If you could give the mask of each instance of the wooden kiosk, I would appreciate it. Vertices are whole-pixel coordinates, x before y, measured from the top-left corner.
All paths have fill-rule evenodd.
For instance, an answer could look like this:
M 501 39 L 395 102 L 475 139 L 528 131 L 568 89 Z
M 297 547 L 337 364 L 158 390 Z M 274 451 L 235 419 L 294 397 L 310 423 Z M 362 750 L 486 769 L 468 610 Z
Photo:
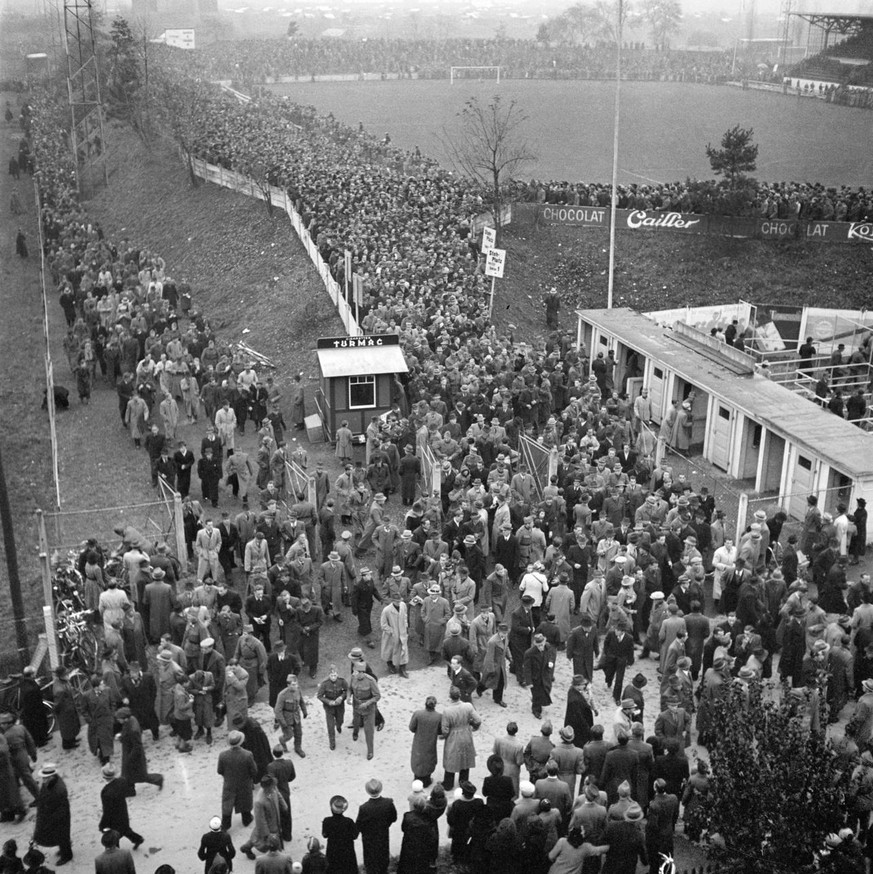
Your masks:
M 392 383 L 396 374 L 409 372 L 397 333 L 331 338 L 320 338 L 317 342 L 317 355 L 320 369 L 321 385 L 316 397 L 323 426 L 329 440 L 333 441 L 336 430 L 344 419 L 355 435 L 363 434 L 372 416 L 379 416 L 391 409 Z

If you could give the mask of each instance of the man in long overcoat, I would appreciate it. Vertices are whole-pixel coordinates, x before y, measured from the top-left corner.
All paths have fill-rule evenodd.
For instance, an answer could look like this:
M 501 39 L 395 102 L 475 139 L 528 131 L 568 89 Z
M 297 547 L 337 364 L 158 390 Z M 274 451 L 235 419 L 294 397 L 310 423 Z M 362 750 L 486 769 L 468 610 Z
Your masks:
M 232 813 L 235 811 L 241 814 L 243 826 L 247 827 L 252 821 L 253 793 L 253 784 L 256 778 L 257 770 L 253 755 L 241 746 L 244 739 L 243 733 L 235 730 L 228 734 L 229 748 L 219 754 L 217 765 L 217 773 L 223 778 L 222 803 L 222 829 L 230 830 Z
M 421 605 L 421 615 L 424 626 L 424 647 L 428 651 L 430 658 L 429 664 L 434 664 L 440 657 L 440 653 L 447 624 L 452 615 L 452 611 L 447 600 L 440 593 L 440 586 L 435 583 L 428 588 L 428 596 Z
M 532 712 L 537 719 L 541 719 L 543 706 L 547 706 L 552 703 L 550 695 L 554 679 L 556 652 L 555 648 L 547 643 L 545 636 L 538 632 L 534 637 L 534 645 L 525 652 L 523 660 L 523 672 L 525 684 L 531 686 L 532 704 Z
M 450 691 L 450 704 L 444 709 L 441 725 L 441 732 L 445 738 L 443 757 L 444 776 L 443 787 L 448 790 L 454 787 L 455 774 L 460 774 L 460 781 L 469 780 L 469 770 L 475 766 L 475 747 L 472 734 L 481 724 L 481 719 L 472 704 L 460 700 L 460 691 L 453 686 Z
M 481 689 L 493 689 L 493 701 L 504 708 L 503 695 L 507 679 L 506 660 L 508 651 L 507 640 L 508 625 L 502 622 L 497 625 L 497 631 L 487 641 L 485 654 L 482 664 L 482 673 L 480 683 Z
M 595 655 L 599 655 L 599 641 L 594 622 L 589 615 L 585 614 L 582 618 L 581 624 L 574 628 L 567 639 L 566 653 L 573 666 L 573 673 L 582 675 L 589 683 L 593 681 Z
M 131 829 L 127 800 L 130 791 L 128 782 L 117 775 L 117 770 L 109 763 L 102 770 L 102 775 L 106 783 L 101 792 L 102 815 L 98 826 L 101 831 L 112 829 L 118 832 L 120 836 L 128 838 L 133 844 L 135 849 L 142 843 L 143 837 Z
M 162 774 L 148 773 L 147 762 L 142 742 L 142 733 L 139 723 L 128 707 L 122 707 L 115 711 L 115 720 L 121 724 L 120 738 L 122 759 L 121 764 L 121 776 L 128 783 L 130 796 L 134 796 L 136 792 L 135 784 L 139 782 L 147 782 L 162 788 L 164 780 Z
M 381 656 L 393 674 L 396 670 L 401 677 L 408 678 L 406 667 L 409 660 L 408 647 L 408 627 L 407 606 L 401 599 L 399 593 L 391 596 L 391 602 L 383 608 L 380 619 L 381 637 Z
M 421 780 L 424 786 L 428 786 L 432 783 L 431 776 L 436 768 L 438 759 L 437 742 L 441 732 L 442 724 L 442 714 L 436 710 L 437 699 L 433 696 L 428 696 L 425 702 L 425 708 L 414 711 L 409 724 L 409 729 L 414 735 L 413 739 L 410 765 L 415 778 Z
M 567 695 L 567 701 L 564 725 L 572 727 L 574 731 L 573 743 L 581 750 L 590 739 L 590 730 L 594 723 L 594 715 L 590 704 L 584 690 L 588 678 L 581 674 L 573 675 L 572 683 Z
M 152 580 L 145 587 L 142 602 L 142 612 L 149 642 L 153 645 L 159 643 L 163 634 L 170 632 L 170 616 L 177 603 L 176 596 L 173 587 L 165 580 L 166 572 L 162 569 L 156 567 L 152 572 Z
M 266 682 L 266 674 L 267 654 L 262 642 L 253 635 L 253 625 L 248 624 L 243 626 L 244 632 L 238 641 L 236 653 L 234 655 L 239 665 L 247 672 L 247 684 L 246 688 L 249 706 L 254 704 L 258 691 Z
M 511 661 L 510 671 L 515 674 L 520 685 L 525 685 L 523 673 L 524 654 L 530 648 L 534 625 L 532 609 L 533 597 L 529 595 L 523 595 L 521 604 L 514 610 L 510 616 L 509 645 L 511 656 Z
M 369 799 L 360 806 L 356 821 L 362 839 L 364 866 L 367 874 L 387 874 L 390 860 L 389 828 L 397 819 L 397 812 L 392 799 L 381 797 L 382 785 L 380 780 L 370 779 L 365 786 Z
M 59 852 L 56 864 L 61 865 L 71 860 L 73 856 L 71 842 L 71 820 L 69 799 L 66 785 L 57 772 L 57 766 L 46 762 L 40 772 L 42 782 L 36 802 L 36 820 L 32 839 L 34 844 L 45 847 L 59 847 Z

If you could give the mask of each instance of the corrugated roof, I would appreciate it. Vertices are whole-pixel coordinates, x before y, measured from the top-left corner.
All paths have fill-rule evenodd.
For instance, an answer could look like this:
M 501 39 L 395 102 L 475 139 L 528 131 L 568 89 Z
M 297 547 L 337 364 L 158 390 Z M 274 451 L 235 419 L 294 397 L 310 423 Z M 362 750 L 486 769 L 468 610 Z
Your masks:
M 409 370 L 400 346 L 383 346 L 379 347 L 344 348 L 316 350 L 323 377 L 336 377 L 358 375 L 371 375 L 391 373 L 405 373 Z
M 670 329 L 663 328 L 639 312 L 624 308 L 615 308 L 610 310 L 576 310 L 584 321 L 604 330 L 627 346 L 667 366 L 685 380 L 738 409 L 775 433 L 798 446 L 805 455 L 813 454 L 852 479 L 873 477 L 873 436 L 789 389 L 759 374 L 740 376 L 727 367 L 696 353 L 679 342 Z

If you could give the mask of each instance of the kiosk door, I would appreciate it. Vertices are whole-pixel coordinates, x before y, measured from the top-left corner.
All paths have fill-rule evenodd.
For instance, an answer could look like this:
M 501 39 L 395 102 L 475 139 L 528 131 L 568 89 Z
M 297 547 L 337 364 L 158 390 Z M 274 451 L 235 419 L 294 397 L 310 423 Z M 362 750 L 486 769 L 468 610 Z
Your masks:
M 652 417 L 655 422 L 659 424 L 661 423 L 663 416 L 662 412 L 664 399 L 664 379 L 665 375 L 663 369 L 657 365 L 653 365 L 650 381 L 648 386 L 649 390 L 649 397 L 652 409 Z
M 731 436 L 734 416 L 732 409 L 716 402 L 716 414 L 713 418 L 711 438 L 711 450 L 710 455 L 712 463 L 726 472 L 729 468 L 730 458 Z

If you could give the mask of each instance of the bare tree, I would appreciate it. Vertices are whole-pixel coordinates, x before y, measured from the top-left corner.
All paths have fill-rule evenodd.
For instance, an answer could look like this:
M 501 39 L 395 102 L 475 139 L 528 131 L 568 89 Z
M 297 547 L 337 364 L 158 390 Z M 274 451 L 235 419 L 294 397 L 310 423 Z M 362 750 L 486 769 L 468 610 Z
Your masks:
M 656 50 L 669 50 L 669 41 L 670 35 L 678 30 L 682 20 L 682 12 L 679 0 L 643 0 L 642 15 L 650 29 L 654 45 Z
M 619 26 L 619 17 L 621 22 L 620 31 L 623 34 L 639 25 L 640 17 L 633 7 L 630 0 L 597 0 L 591 8 L 591 16 L 594 35 L 605 42 L 614 43 L 618 42 Z
M 178 147 L 186 163 L 192 187 L 197 187 L 200 181 L 194 172 L 194 160 L 201 138 L 208 129 L 209 121 L 207 107 L 210 101 L 217 99 L 212 86 L 204 80 L 185 77 L 175 77 L 172 71 L 163 71 L 153 77 L 153 92 L 155 96 L 155 106 L 161 128 Z
M 495 95 L 485 106 L 475 97 L 468 99 L 458 115 L 459 123 L 457 130 L 450 132 L 443 131 L 442 141 L 455 168 L 479 187 L 494 221 L 494 226 L 499 238 L 502 207 L 508 200 L 509 184 L 521 168 L 537 158 L 522 137 L 521 130 L 528 118 L 514 100 L 505 103 L 499 95 Z

